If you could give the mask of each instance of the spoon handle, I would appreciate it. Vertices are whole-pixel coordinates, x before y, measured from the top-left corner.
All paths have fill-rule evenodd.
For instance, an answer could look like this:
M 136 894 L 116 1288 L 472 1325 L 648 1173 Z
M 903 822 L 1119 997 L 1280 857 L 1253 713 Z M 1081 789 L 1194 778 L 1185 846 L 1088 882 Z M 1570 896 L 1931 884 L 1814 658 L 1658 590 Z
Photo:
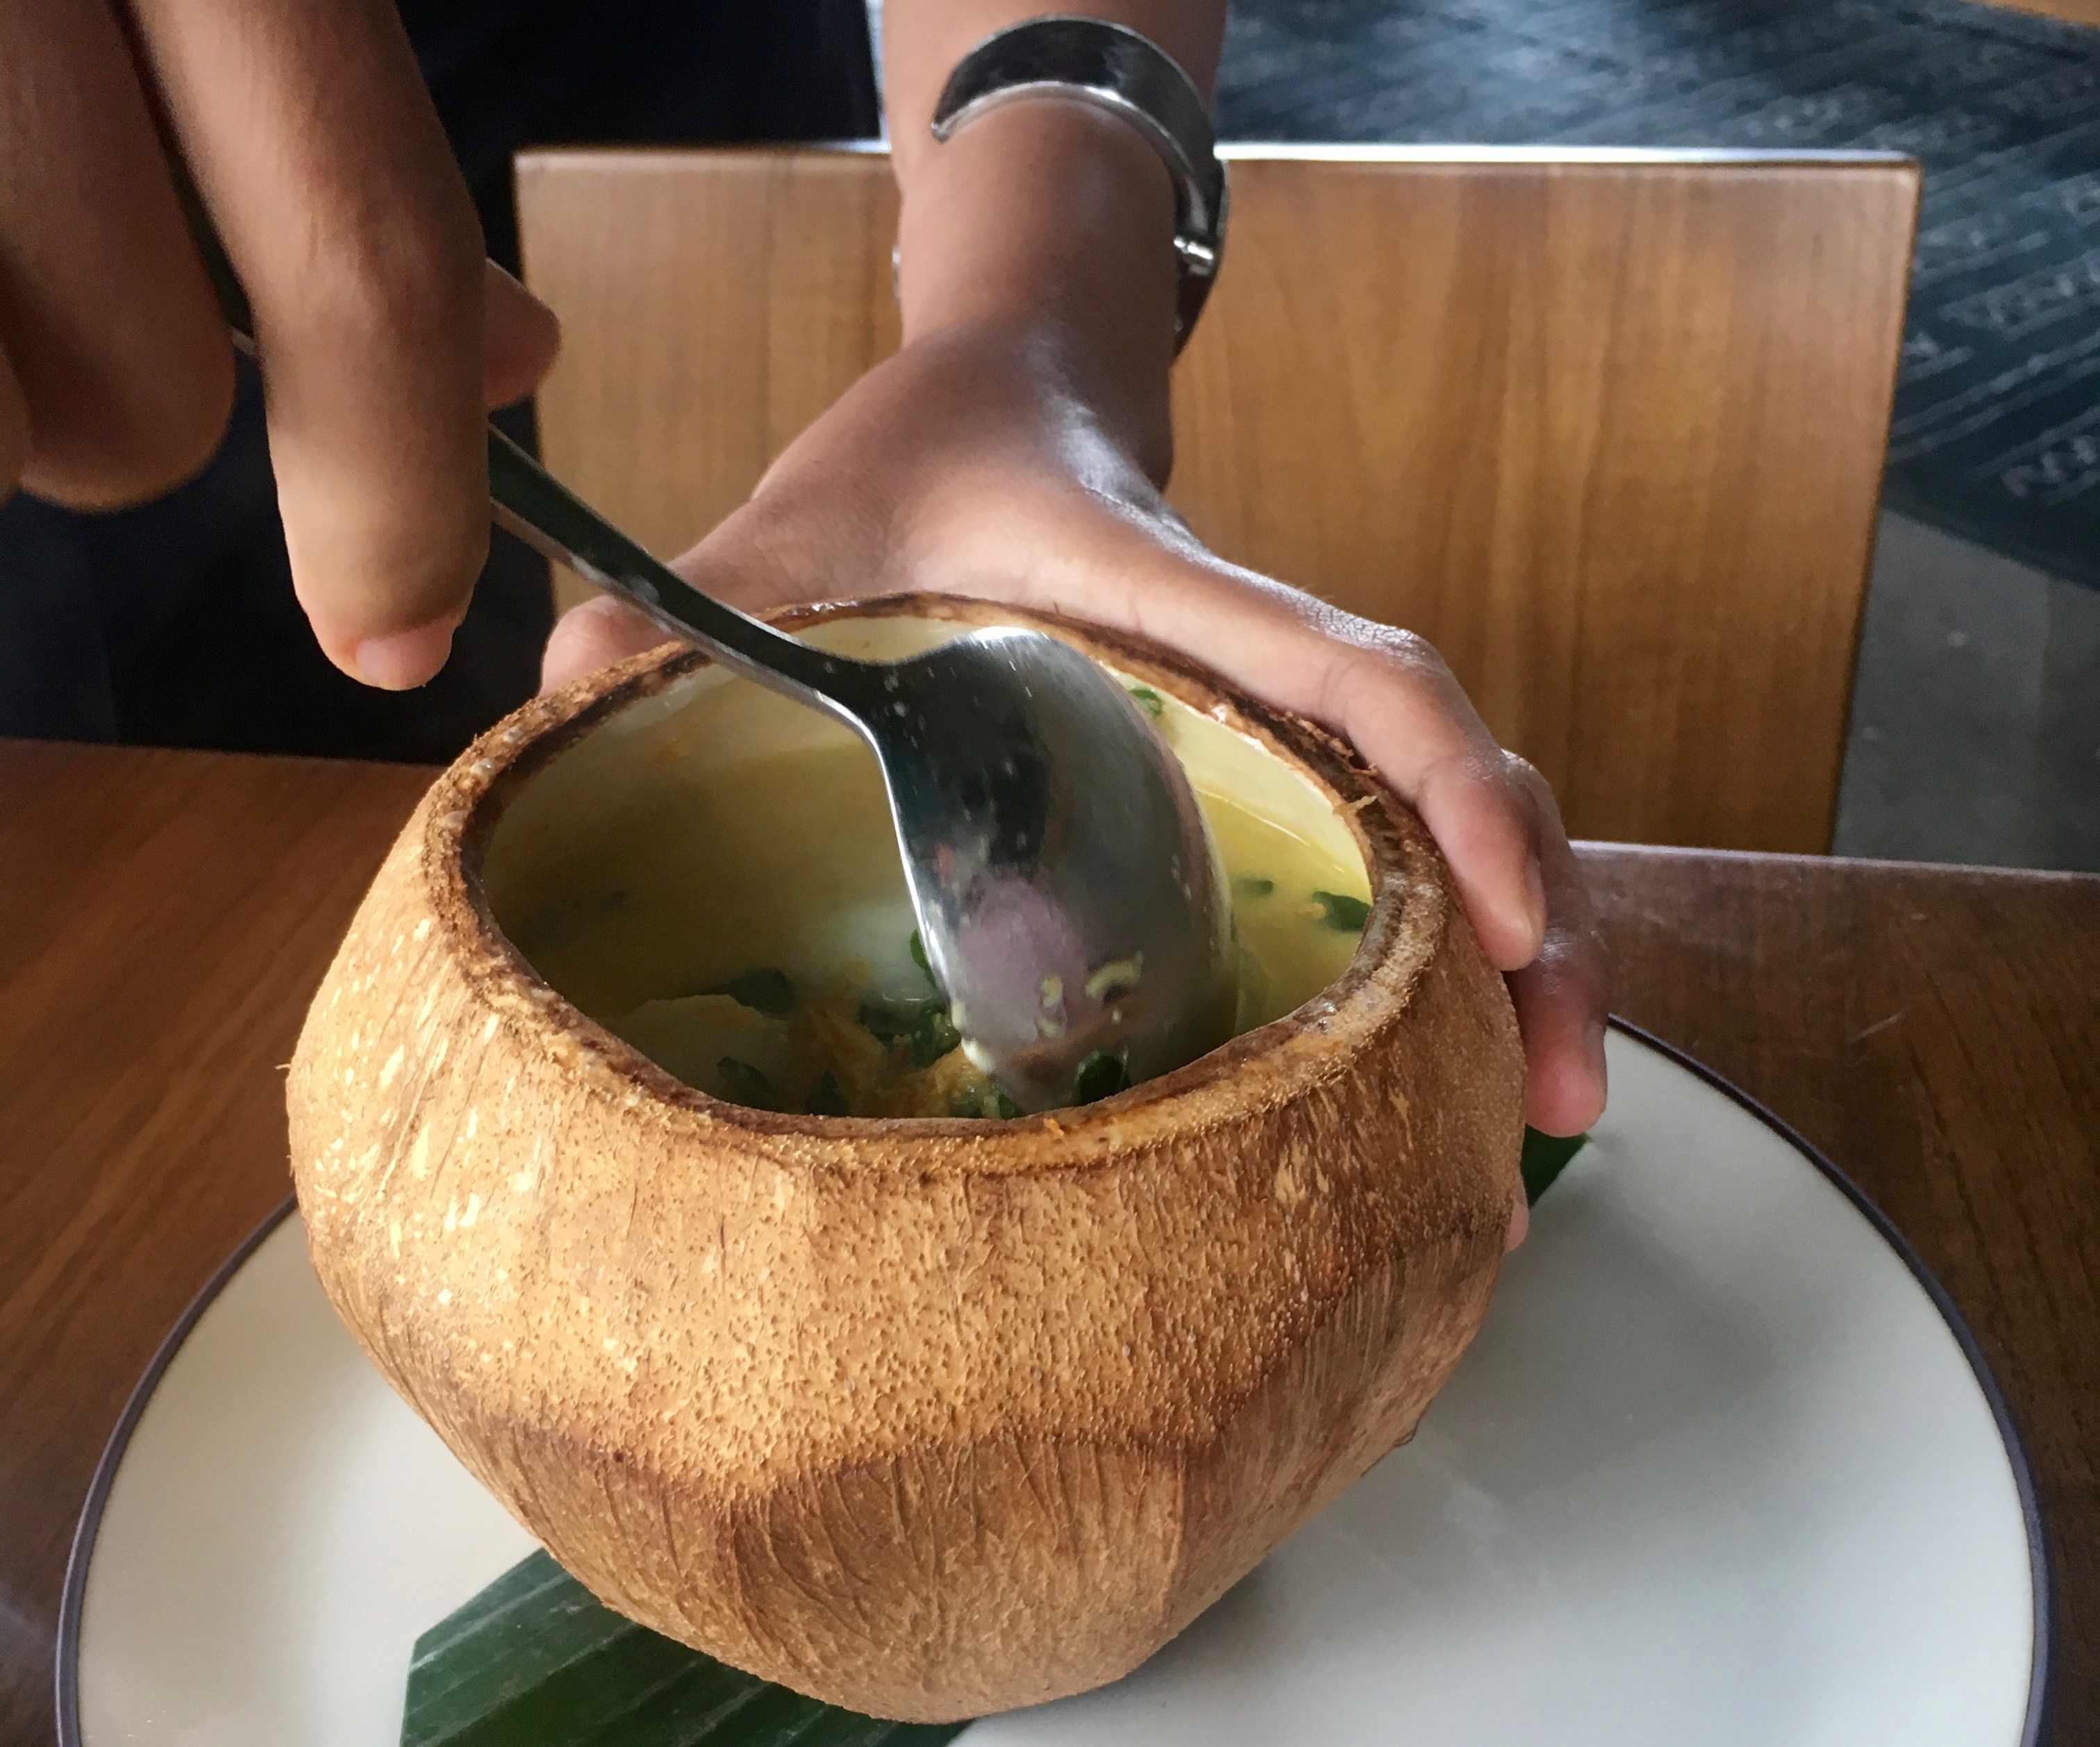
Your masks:
M 545 556 L 565 565 L 593 586 L 627 599 L 673 636 L 701 644 L 739 674 L 824 710 L 849 726 L 859 728 L 854 702 L 865 692 L 867 663 L 824 652 L 692 587 L 555 480 L 523 449 L 492 424 L 487 432 L 489 482 L 496 523 Z

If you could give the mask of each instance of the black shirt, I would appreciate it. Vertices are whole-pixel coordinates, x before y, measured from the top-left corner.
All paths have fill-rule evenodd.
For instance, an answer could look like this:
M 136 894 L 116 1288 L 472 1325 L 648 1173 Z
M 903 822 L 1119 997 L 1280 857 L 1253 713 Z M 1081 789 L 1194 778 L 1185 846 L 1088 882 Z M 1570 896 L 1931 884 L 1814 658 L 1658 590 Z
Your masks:
M 157 503 L 109 515 L 78 515 L 18 493 L 0 507 L 0 734 L 439 762 L 532 694 L 552 613 L 544 565 L 500 534 L 445 672 L 416 693 L 374 693 L 339 674 L 320 653 L 293 599 L 265 444 L 258 385 L 245 365 L 233 420 L 222 450 L 200 478 Z M 880 130 L 864 0 L 401 0 L 404 20 L 481 215 L 492 256 L 518 269 L 510 158 L 523 146 L 567 144 L 715 144 L 868 138 Z M 529 414 L 507 421 L 514 435 L 530 436 Z
M 492 258 L 516 271 L 516 224 L 510 196 L 511 156 L 527 144 L 719 143 L 848 139 L 873 137 L 880 130 L 864 0 L 629 0 L 587 7 L 569 0 L 401 0 L 401 11 L 437 106 L 481 213 Z

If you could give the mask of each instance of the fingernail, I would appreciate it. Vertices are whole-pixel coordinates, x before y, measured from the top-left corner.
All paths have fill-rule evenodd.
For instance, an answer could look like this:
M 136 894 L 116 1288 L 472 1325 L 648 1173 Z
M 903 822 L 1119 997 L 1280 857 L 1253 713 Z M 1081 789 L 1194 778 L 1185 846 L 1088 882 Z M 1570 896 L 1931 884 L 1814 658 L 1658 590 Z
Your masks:
M 1528 1234 L 1530 1218 L 1528 1204 L 1520 1191 L 1514 1200 L 1510 1223 L 1505 1238 L 1504 1254 L 1514 1251 L 1523 1244 Z
M 448 621 L 432 621 L 408 631 L 364 639 L 355 647 L 352 659 L 357 676 L 369 686 L 391 691 L 408 690 L 426 683 L 443 667 L 451 651 L 454 626 Z

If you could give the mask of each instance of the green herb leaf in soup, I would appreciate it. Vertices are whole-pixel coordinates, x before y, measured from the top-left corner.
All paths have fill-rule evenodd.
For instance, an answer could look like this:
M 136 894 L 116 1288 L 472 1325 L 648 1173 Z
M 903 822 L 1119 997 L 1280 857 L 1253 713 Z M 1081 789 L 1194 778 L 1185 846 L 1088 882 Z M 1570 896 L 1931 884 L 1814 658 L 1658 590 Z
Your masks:
M 1326 925 L 1343 932 L 1361 933 L 1367 923 L 1370 906 L 1365 900 L 1347 895 L 1318 890 L 1311 892 L 1312 902 L 1321 910 Z
M 1083 1105 L 1096 1102 L 1127 1089 L 1132 1083 L 1126 1062 L 1120 1055 L 1098 1050 L 1083 1059 L 1074 1077 L 1074 1103 Z
M 945 1005 L 930 1004 L 911 1033 L 911 1055 L 914 1067 L 929 1067 L 959 1047 L 962 1041 Z
M 710 993 L 725 993 L 748 1009 L 777 1016 L 784 1016 L 793 1010 L 796 999 L 795 987 L 785 973 L 775 968 L 762 968 L 744 972 Z
M 807 1099 L 806 1114 L 843 1117 L 850 1113 L 849 1103 L 834 1074 L 827 1070 L 821 1077 Z
M 1128 688 L 1129 694 L 1145 712 L 1154 720 L 1161 719 L 1164 714 L 1164 700 L 1156 690 L 1145 685 Z
M 726 1056 L 718 1060 L 717 1070 L 731 1101 L 754 1108 L 775 1111 L 780 1107 L 770 1077 L 757 1067 L 736 1058 Z
M 857 1012 L 858 1024 L 872 1035 L 885 1042 L 912 1037 L 931 1012 L 946 1013 L 946 1005 L 933 997 L 922 998 L 891 999 L 874 998 L 861 1002 Z

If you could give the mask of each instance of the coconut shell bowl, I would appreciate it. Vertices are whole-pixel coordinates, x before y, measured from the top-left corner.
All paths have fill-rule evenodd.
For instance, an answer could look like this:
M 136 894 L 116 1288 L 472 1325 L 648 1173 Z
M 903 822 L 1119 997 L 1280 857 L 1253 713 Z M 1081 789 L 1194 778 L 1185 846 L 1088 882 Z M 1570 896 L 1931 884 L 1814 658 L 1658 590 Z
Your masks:
M 1031 623 L 1080 645 L 1154 703 L 1199 794 L 1346 869 L 1365 894 L 1330 981 L 1178 1072 L 1051 1116 L 828 1114 L 733 1102 L 615 1015 L 764 966 L 799 984 L 845 966 L 875 978 L 907 975 L 908 911 L 874 766 L 840 727 L 669 647 L 530 703 L 479 741 L 430 789 L 386 860 L 312 1006 L 289 1078 L 292 1162 L 315 1268 L 336 1311 L 399 1392 L 560 1563 L 620 1612 L 744 1670 L 871 1715 L 930 1722 L 979 1715 L 1089 1689 L 1134 1669 L 1414 1429 L 1488 1307 L 1518 1180 L 1524 1069 L 1509 999 L 1467 927 L 1437 851 L 1414 815 L 1333 736 L 1246 699 L 1187 660 L 1124 638 L 965 602 L 917 598 L 803 610 L 786 622 L 839 652 L 888 659 L 984 622 Z

